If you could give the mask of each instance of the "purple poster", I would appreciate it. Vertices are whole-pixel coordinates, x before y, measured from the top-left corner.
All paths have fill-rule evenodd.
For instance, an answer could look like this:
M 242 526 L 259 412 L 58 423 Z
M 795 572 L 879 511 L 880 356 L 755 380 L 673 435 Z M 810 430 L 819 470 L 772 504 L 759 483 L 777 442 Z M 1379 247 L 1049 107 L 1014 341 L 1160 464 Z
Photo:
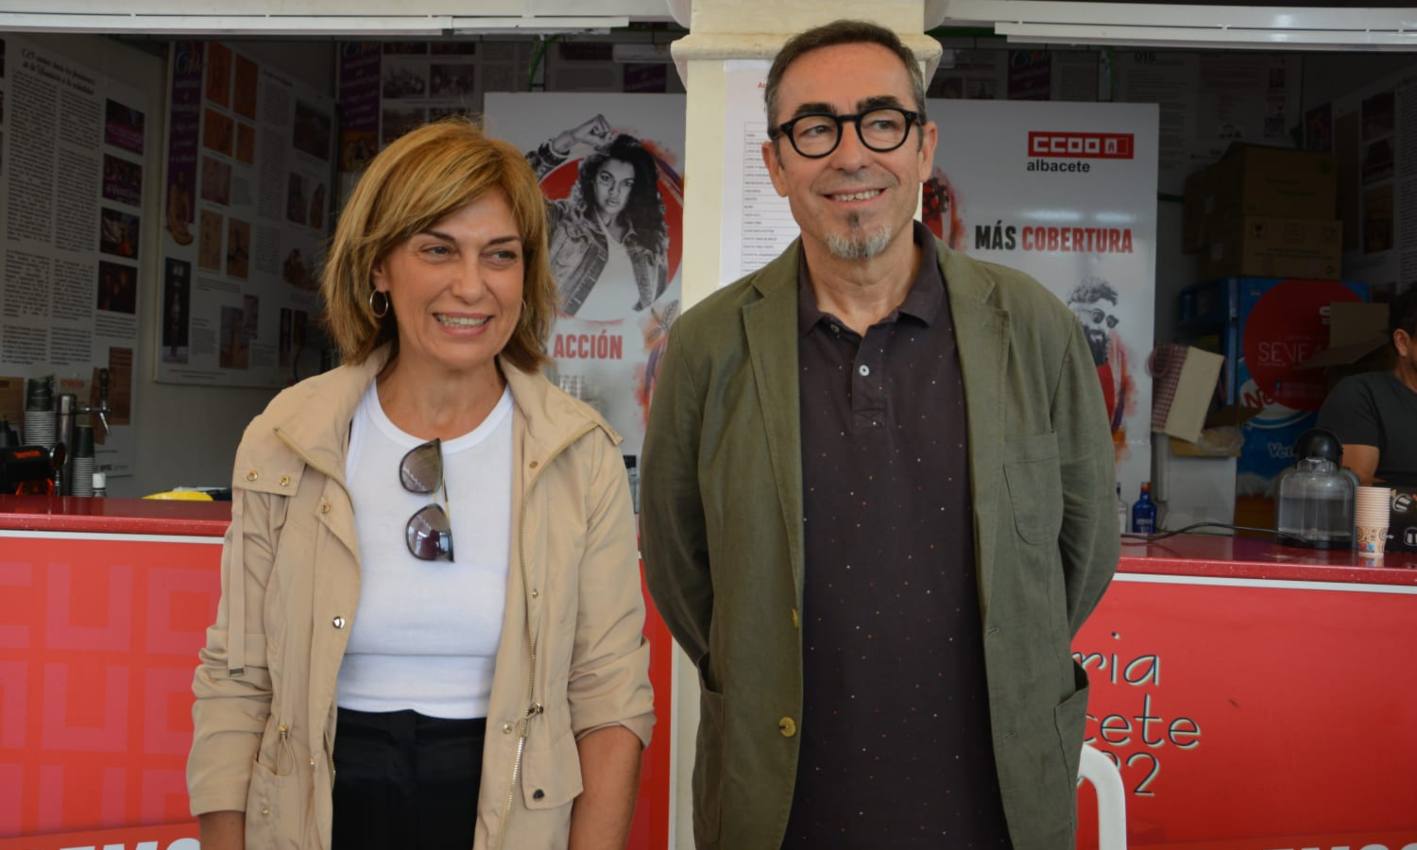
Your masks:
M 339 77 L 339 104 L 341 119 L 339 165 L 340 171 L 354 173 L 360 172 L 377 151 L 380 98 L 380 44 L 376 42 L 349 42 L 341 45 Z
M 193 237 L 189 225 L 194 221 L 194 204 L 193 195 L 196 182 L 203 74 L 203 43 L 196 41 L 176 41 L 172 48 L 172 84 L 165 212 L 165 227 L 178 245 L 190 244 Z

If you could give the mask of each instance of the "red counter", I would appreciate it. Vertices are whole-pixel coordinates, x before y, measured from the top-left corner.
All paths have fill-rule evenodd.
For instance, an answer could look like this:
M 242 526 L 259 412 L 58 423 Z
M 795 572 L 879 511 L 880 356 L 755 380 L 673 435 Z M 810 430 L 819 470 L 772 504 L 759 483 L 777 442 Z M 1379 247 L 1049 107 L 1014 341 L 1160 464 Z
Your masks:
M 1092 683 L 1087 736 L 1120 763 L 1128 793 L 1130 846 L 1135 850 L 1417 850 L 1417 556 L 1390 554 L 1381 566 L 1364 566 L 1349 554 L 1294 549 L 1248 539 L 1184 536 L 1145 545 L 1125 545 L 1117 579 L 1075 642 L 1076 657 L 1088 668 Z M 45 850 L 113 844 L 169 850 L 196 850 L 185 794 L 184 760 L 190 739 L 191 678 L 196 653 L 216 609 L 220 542 L 229 518 L 223 504 L 0 497 L 0 850 Z M 670 652 L 664 624 L 652 612 L 648 624 L 659 725 L 646 757 L 632 848 L 655 850 L 669 845 Z M 1090 847 L 1088 788 L 1083 790 L 1083 848 Z
M 218 602 L 220 544 L 230 518 L 228 503 L 0 496 L 0 850 L 44 850 L 111 845 L 169 850 L 197 850 L 195 824 L 188 814 L 184 765 L 191 738 L 191 681 L 197 657 Z M 634 850 L 662 850 L 668 846 L 670 638 L 651 605 L 646 624 L 659 725 L 645 757 L 631 846 Z
M 1337 850 L 1417 850 L 1417 555 L 1389 553 L 1380 566 L 1363 565 L 1349 552 L 1326 552 L 1278 546 L 1261 540 L 1182 535 L 1149 544 L 1126 544 L 1115 582 L 1074 642 L 1075 656 L 1088 670 L 1092 685 L 1087 730 L 1089 741 L 1119 762 L 1127 790 L 1129 846 L 1135 850 Z M 1090 833 L 1090 805 L 1083 805 L 1084 833 Z

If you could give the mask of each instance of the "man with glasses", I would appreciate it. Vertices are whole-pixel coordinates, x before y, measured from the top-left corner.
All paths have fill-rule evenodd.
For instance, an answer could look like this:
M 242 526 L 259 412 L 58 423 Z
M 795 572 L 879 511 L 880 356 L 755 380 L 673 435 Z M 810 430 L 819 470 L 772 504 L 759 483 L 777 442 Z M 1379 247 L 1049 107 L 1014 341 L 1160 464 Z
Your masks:
M 1084 331 L 1103 393 L 1110 429 L 1116 446 L 1126 445 L 1125 416 L 1135 394 L 1135 383 L 1129 368 L 1127 351 L 1117 328 L 1118 293 L 1107 281 L 1095 276 L 1087 276 L 1068 296 L 1067 305 L 1072 309 Z
M 649 586 L 665 619 L 701 675 L 702 697 L 694 780 L 694 829 L 699 850 L 995 848 L 1058 850 L 1072 846 L 1075 783 L 1086 707 L 1086 677 L 1071 659 L 1069 641 L 1102 594 L 1117 561 L 1112 445 L 1088 344 L 1070 310 L 1025 275 L 942 249 L 913 218 L 939 134 L 926 116 L 920 67 L 894 34 L 872 24 L 840 20 L 789 39 L 773 64 L 765 88 L 769 133 L 762 152 L 776 190 L 788 199 L 802 237 L 768 266 L 711 296 L 680 319 L 671 333 L 646 438 L 642 496 L 642 540 Z

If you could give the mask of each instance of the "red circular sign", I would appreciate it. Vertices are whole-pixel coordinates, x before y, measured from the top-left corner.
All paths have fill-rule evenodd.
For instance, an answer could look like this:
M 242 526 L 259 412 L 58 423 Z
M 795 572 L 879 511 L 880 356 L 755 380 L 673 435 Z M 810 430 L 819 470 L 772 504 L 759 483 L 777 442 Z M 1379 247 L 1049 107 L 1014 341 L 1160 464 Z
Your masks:
M 1337 281 L 1285 280 L 1264 293 L 1253 308 L 1243 330 L 1242 351 L 1250 375 L 1264 395 L 1293 410 L 1318 410 L 1327 392 L 1323 370 L 1296 368 L 1328 346 L 1328 306 L 1334 302 L 1348 302 L 1361 300 L 1351 289 Z

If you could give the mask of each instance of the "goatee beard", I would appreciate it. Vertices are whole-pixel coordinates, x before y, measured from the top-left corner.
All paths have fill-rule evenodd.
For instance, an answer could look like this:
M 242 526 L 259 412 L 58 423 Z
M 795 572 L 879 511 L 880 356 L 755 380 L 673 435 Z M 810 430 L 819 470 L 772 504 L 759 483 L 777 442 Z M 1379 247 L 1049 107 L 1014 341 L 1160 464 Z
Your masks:
M 891 235 L 889 228 L 884 226 L 869 234 L 861 232 L 859 216 L 853 215 L 848 218 L 849 235 L 830 234 L 826 238 L 826 245 L 830 253 L 838 259 L 854 261 L 870 259 L 883 253 L 890 241 Z

